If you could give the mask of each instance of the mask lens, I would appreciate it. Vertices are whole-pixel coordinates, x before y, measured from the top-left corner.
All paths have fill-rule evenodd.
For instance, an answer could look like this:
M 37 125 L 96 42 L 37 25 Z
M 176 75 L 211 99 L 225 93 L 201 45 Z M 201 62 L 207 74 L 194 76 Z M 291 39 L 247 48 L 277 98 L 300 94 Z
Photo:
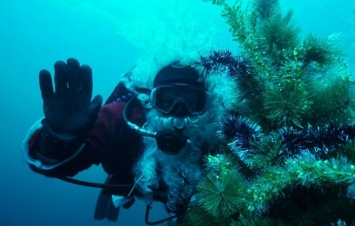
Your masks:
M 151 102 L 154 108 L 161 112 L 165 114 L 169 114 L 177 104 L 183 104 L 188 110 L 190 115 L 195 115 L 203 113 L 206 109 L 207 101 L 207 93 L 205 89 L 198 87 L 191 86 L 185 85 L 179 85 L 175 84 L 175 85 L 164 86 L 160 86 L 154 89 L 153 89 L 151 97 Z
M 176 94 L 171 92 L 172 90 L 169 91 L 169 89 L 165 87 L 163 87 L 161 88 L 156 90 L 155 97 L 155 107 L 161 110 L 162 111 L 166 112 L 166 113 L 170 111 L 176 100 Z M 175 89 L 174 93 L 176 91 Z

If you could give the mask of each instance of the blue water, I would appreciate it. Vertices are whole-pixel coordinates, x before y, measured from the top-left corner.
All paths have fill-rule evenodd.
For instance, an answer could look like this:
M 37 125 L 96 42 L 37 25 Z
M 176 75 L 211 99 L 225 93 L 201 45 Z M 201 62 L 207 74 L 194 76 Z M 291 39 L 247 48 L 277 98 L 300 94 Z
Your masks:
M 0 225 L 9 226 L 81 225 L 92 226 L 119 225 L 123 226 L 144 225 L 145 206 L 143 202 L 137 202 L 130 210 L 121 210 L 119 222 L 96 221 L 92 218 L 96 199 L 100 190 L 73 185 L 54 179 L 46 178 L 31 171 L 23 159 L 21 143 L 29 127 L 37 120 L 43 116 L 38 80 L 38 70 L 45 68 L 52 70 L 54 61 L 74 57 L 94 68 L 94 94 L 101 94 L 105 99 L 113 89 L 121 75 L 127 71 L 144 51 L 126 39 L 118 30 L 117 24 L 125 24 L 136 18 L 124 13 L 125 4 L 120 5 L 112 1 L 84 1 L 69 1 L 37 0 L 25 1 L 15 0 L 9 1 L 1 0 L 0 5 L 0 95 L 1 137 L 0 148 L 1 152 L 0 177 Z M 320 35 L 337 37 L 339 43 L 348 55 L 345 56 L 351 71 L 355 68 L 355 5 L 352 0 L 332 1 L 316 0 L 310 1 L 306 0 L 292 1 L 282 0 L 282 6 L 286 8 L 294 7 L 296 20 L 305 33 L 309 32 Z M 99 182 L 104 181 L 105 175 L 99 166 L 95 166 L 78 176 L 78 178 Z M 222 32 L 216 46 L 235 48 L 226 27 L 222 23 L 219 28 Z M 157 218 L 167 216 L 161 206 L 156 205 L 151 216 Z M 206 13 L 206 22 L 211 17 L 219 18 L 217 9 L 214 14 Z M 207 8 L 217 7 L 205 2 Z M 208 24 L 201 24 L 201 27 L 208 27 Z

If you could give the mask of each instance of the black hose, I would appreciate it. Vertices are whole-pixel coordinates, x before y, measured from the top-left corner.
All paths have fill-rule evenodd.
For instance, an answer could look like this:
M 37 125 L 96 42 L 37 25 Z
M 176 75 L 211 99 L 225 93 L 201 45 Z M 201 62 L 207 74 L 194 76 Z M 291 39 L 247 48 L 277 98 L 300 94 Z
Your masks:
M 73 178 L 67 177 L 57 177 L 58 179 L 71 183 L 83 186 L 98 188 L 106 188 L 110 189 L 115 188 L 129 187 L 133 187 L 133 184 L 125 184 L 119 185 L 109 184 L 97 183 L 85 181 L 79 180 Z
M 149 214 L 151 207 L 152 209 L 151 205 L 153 204 L 148 204 L 146 208 L 145 221 L 147 225 L 155 225 L 160 224 L 173 219 L 177 217 L 177 215 L 171 216 L 167 218 L 165 218 L 161 220 L 157 221 L 152 221 L 154 222 L 149 221 Z

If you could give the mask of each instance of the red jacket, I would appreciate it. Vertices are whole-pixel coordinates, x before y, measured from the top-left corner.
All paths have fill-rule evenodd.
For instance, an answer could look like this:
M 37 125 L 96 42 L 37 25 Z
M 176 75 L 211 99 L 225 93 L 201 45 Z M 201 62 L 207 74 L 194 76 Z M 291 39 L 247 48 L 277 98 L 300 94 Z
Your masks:
M 37 130 L 31 137 L 28 144 L 28 156 L 35 161 L 39 160 L 42 164 L 47 165 L 60 164 L 52 169 L 44 169 L 33 164 L 29 161 L 31 169 L 39 173 L 52 177 L 73 176 L 79 172 L 88 168 L 94 164 L 101 164 L 103 168 L 111 177 L 109 183 L 112 184 L 134 184 L 134 177 L 132 173 L 132 168 L 142 149 L 142 144 L 140 135 L 129 127 L 123 119 L 123 111 L 125 103 L 120 97 L 128 91 L 123 89 L 120 82 L 99 112 L 99 116 L 94 128 L 86 140 L 76 143 L 66 143 L 60 142 L 54 139 L 42 129 Z M 129 119 L 139 125 L 141 125 L 145 122 L 144 113 L 140 105 L 137 100 L 134 109 L 128 114 Z M 120 195 L 127 195 L 131 188 L 126 188 L 109 190 L 108 193 Z M 86 144 L 80 149 L 83 142 Z

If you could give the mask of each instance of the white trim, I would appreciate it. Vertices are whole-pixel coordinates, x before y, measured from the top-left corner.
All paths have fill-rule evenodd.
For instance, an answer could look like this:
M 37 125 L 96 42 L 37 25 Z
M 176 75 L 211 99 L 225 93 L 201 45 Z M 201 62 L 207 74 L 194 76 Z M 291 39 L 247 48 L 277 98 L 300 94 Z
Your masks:
M 75 151 L 73 155 L 72 155 L 68 158 L 58 163 L 51 165 L 46 165 L 39 160 L 35 159 L 32 158 L 29 154 L 29 142 L 32 138 L 35 133 L 36 132 L 42 128 L 42 122 L 41 124 L 42 119 L 40 119 L 31 127 L 22 143 L 24 151 L 24 157 L 26 162 L 30 164 L 35 166 L 37 168 L 43 170 L 50 170 L 55 168 L 68 162 L 76 157 L 82 150 L 85 146 L 85 142 Z

